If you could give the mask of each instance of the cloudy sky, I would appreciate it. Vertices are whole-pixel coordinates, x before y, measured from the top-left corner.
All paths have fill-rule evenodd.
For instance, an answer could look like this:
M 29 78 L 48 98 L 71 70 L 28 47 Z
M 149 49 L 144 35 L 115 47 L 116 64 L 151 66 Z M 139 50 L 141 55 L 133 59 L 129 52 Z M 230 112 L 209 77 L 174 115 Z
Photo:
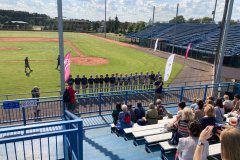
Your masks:
M 153 6 L 156 6 L 155 21 L 167 21 L 173 18 L 176 11 L 176 6 L 178 2 L 180 5 L 179 14 L 187 18 L 193 17 L 196 18 L 207 16 L 212 16 L 211 14 L 215 4 L 215 0 L 107 0 L 107 17 L 114 17 L 117 15 L 121 21 L 138 21 L 142 20 L 147 22 L 152 16 L 152 10 Z M 85 19 L 94 20 L 104 20 L 104 0 L 63 0 L 63 13 L 64 17 L 69 18 Z M 57 17 L 57 0 L 0 0 L 0 9 L 24 11 L 42 13 L 46 14 L 52 17 Z M 235 0 L 232 18 L 236 20 L 240 19 L 240 0 Z M 217 10 L 216 15 L 216 20 L 220 21 L 222 16 L 224 5 L 225 0 L 218 0 Z

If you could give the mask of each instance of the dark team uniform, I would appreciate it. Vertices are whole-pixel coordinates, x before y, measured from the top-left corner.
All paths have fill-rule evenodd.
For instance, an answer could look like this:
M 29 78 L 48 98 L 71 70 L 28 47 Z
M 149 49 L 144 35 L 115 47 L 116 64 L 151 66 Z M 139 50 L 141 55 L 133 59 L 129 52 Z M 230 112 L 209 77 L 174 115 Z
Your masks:
M 94 80 L 95 87 L 94 85 L 95 89 L 95 92 L 98 92 L 99 85 L 99 81 L 100 82 L 98 77 L 97 76 Z
M 91 76 L 88 80 L 89 88 L 89 92 L 92 93 L 93 91 L 93 86 L 94 80 Z
M 104 91 L 103 90 L 103 86 L 104 78 L 101 76 L 99 79 L 100 88 L 100 92 Z
M 108 90 L 110 78 L 109 79 L 108 75 L 104 78 L 105 86 L 105 91 L 109 91 Z
M 113 91 L 115 83 L 115 77 L 113 76 L 111 76 L 109 80 L 110 80 L 110 91 Z
M 87 85 L 88 81 L 86 77 L 84 77 L 81 79 L 82 89 L 84 95 L 86 92 Z

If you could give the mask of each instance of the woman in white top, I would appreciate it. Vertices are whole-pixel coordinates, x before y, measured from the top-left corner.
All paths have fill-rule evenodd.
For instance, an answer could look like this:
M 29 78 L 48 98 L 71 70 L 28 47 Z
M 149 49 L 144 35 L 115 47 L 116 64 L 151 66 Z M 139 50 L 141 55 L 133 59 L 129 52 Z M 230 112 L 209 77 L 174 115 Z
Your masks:
M 224 115 L 224 110 L 222 101 L 219 97 L 216 101 L 214 109 L 215 111 L 215 118 L 217 123 L 223 123 Z
M 179 160 L 192 160 L 193 158 L 196 147 L 198 144 L 198 139 L 200 134 L 202 130 L 202 126 L 201 125 L 198 121 L 195 121 L 189 124 L 191 125 L 188 126 L 189 132 L 190 132 L 188 137 L 182 138 L 179 139 L 179 142 L 177 148 L 176 156 L 177 156 Z M 209 154 L 209 145 L 207 141 L 204 147 L 204 149 L 202 153 L 202 159 L 207 159 L 207 157 Z

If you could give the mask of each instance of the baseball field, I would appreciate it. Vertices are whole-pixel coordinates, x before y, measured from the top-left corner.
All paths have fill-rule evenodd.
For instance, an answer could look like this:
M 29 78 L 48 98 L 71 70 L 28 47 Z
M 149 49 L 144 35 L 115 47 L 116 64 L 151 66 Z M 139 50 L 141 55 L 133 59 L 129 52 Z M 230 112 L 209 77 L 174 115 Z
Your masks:
M 30 93 L 33 86 L 38 86 L 41 88 L 41 92 L 60 91 L 60 73 L 58 69 L 56 71 L 58 51 L 58 36 L 57 32 L 44 32 L 22 31 L 0 31 L 0 76 L 1 74 L 0 83 L 0 95 L 5 94 L 9 94 Z M 87 34 L 77 33 L 64 33 L 64 48 L 65 54 L 70 51 L 72 53 L 71 74 L 75 77 L 78 73 L 81 77 L 84 74 L 88 76 L 91 75 L 109 74 L 116 73 L 128 74 L 138 72 L 145 72 L 144 73 L 153 71 L 156 72 L 160 71 L 162 75 L 165 69 L 166 59 L 161 59 L 153 55 L 142 52 L 130 45 L 110 40 L 106 40 L 102 38 Z M 171 82 L 179 74 L 183 67 L 181 64 L 174 63 L 171 76 L 168 82 Z M 34 71 L 25 73 L 24 62 L 25 56 L 29 58 L 30 67 Z M 57 95 L 57 93 L 52 93 L 52 95 Z M 43 93 L 41 96 L 45 96 Z

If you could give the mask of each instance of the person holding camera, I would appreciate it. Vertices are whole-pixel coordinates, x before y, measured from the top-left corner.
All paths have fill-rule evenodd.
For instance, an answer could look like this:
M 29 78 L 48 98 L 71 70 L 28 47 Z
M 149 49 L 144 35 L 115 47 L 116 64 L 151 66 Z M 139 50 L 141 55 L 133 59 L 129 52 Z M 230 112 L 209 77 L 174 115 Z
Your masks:
M 222 130 L 224 131 L 219 130 L 217 135 L 219 136 L 221 144 L 221 159 L 224 160 L 239 160 L 240 154 L 239 149 L 240 151 L 240 140 L 239 142 L 240 136 L 240 130 L 233 127 L 229 127 L 225 129 Z M 201 133 L 199 137 L 198 144 L 196 148 L 194 153 L 193 160 L 201 160 L 205 158 L 202 156 L 208 139 L 211 138 L 212 134 L 212 129 L 213 131 L 214 126 L 207 126 Z

